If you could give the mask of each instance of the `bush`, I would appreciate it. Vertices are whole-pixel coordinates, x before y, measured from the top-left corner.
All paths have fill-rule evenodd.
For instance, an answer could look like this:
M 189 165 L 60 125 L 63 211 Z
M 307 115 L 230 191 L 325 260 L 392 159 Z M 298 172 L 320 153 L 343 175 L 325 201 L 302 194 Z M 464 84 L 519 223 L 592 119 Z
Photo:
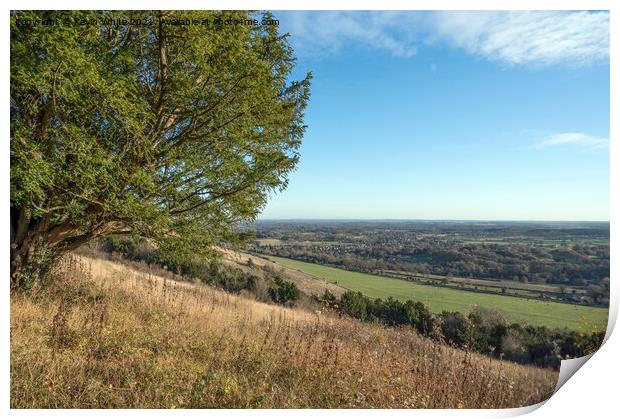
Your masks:
M 445 341 L 450 344 L 460 347 L 470 347 L 474 341 L 475 335 L 474 325 L 468 317 L 461 313 L 457 312 L 446 312 L 444 311 L 438 316 L 441 333 Z
M 351 316 L 363 320 L 369 320 L 369 305 L 371 305 L 371 300 L 360 292 L 355 292 L 348 290 L 343 294 L 341 298 L 340 305 L 341 309 L 346 313 Z
M 493 353 L 497 354 L 501 353 L 502 346 L 502 342 L 507 333 L 507 324 L 502 314 L 498 310 L 476 307 L 468 316 L 472 322 L 475 330 L 474 337 L 474 349 L 482 353 Z
M 300 292 L 296 284 L 292 282 L 286 281 L 279 277 L 275 277 L 274 280 L 274 286 L 269 289 L 269 295 L 273 301 L 279 304 L 287 305 L 291 305 L 300 298 Z
M 413 326 L 421 333 L 425 335 L 429 334 L 433 330 L 434 322 L 433 316 L 427 306 L 420 302 L 415 302 L 408 300 L 404 305 L 405 315 L 407 319 L 407 323 Z
M 383 323 L 393 326 L 400 325 L 409 324 L 409 320 L 403 303 L 390 297 L 388 297 L 383 303 L 380 299 L 375 301 L 375 308 L 377 311 L 377 317 L 381 319 Z
M 338 305 L 336 297 L 331 294 L 327 298 L 323 296 L 323 302 L 329 301 L 332 306 L 337 305 L 347 314 L 360 320 L 371 321 L 378 319 L 383 323 L 391 326 L 406 325 L 410 325 L 414 327 L 422 334 L 428 334 L 432 330 L 434 322 L 433 317 L 429 309 L 422 303 L 409 300 L 403 303 L 390 297 L 385 300 L 378 299 L 372 300 L 360 292 L 354 292 L 349 290 L 343 294 Z
M 127 259 L 144 262 L 150 264 L 156 264 L 185 277 L 197 279 L 204 283 L 218 287 L 233 293 L 239 293 L 243 290 L 254 291 L 259 280 L 258 276 L 245 272 L 241 269 L 230 266 L 223 267 L 216 261 L 207 261 L 199 259 L 174 261 L 161 254 L 144 239 L 121 236 L 110 236 L 102 240 L 102 250 L 109 252 L 117 252 Z
M 558 367 L 561 359 L 584 356 L 596 350 L 600 345 L 604 336 L 604 331 L 585 334 L 565 329 L 550 330 L 546 327 L 524 326 L 517 324 L 508 325 L 500 311 L 478 307 L 468 314 L 457 312 L 443 312 L 434 316 L 423 303 L 409 300 L 403 303 L 390 297 L 385 300 L 377 299 L 373 300 L 359 292 L 354 292 L 349 290 L 338 300 L 333 294 L 326 292 L 324 296 L 318 300 L 330 307 L 339 307 L 341 311 L 360 320 L 369 321 L 378 320 L 389 326 L 409 325 L 425 336 L 444 340 L 448 344 L 516 362 L 533 364 L 542 367 Z M 433 333 L 436 328 L 441 335 Z

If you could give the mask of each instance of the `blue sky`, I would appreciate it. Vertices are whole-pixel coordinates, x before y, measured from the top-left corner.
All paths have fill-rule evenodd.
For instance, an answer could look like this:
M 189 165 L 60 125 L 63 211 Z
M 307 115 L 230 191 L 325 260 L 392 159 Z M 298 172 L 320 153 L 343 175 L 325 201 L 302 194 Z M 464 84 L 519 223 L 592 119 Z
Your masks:
M 312 96 L 305 116 L 308 129 L 303 141 L 299 166 L 291 176 L 287 191 L 273 194 L 259 219 L 323 218 L 342 219 L 609 220 L 609 23 L 607 13 L 574 12 L 275 12 L 283 32 L 289 32 L 298 60 L 295 77 L 300 78 L 305 71 L 313 71 Z

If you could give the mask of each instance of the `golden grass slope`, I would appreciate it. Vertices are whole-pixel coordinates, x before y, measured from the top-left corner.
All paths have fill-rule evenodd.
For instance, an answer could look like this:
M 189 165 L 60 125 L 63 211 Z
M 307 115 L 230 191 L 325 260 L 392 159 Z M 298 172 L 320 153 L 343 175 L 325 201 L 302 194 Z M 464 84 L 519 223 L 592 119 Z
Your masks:
M 344 318 L 265 304 L 225 293 L 203 285 L 176 282 L 159 276 L 142 273 L 112 262 L 80 257 L 69 257 L 55 270 L 53 286 L 27 294 L 12 294 L 11 299 L 11 408 L 115 408 L 128 407 L 159 408 L 376 407 L 451 408 L 516 407 L 537 403 L 550 396 L 556 383 L 556 372 L 494 360 L 448 347 L 421 337 L 409 329 L 392 329 Z

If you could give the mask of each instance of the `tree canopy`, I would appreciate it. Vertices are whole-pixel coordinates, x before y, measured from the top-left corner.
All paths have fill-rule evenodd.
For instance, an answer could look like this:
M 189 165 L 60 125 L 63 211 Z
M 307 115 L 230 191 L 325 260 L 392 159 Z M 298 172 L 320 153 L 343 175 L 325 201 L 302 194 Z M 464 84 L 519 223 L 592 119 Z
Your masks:
M 240 11 L 106 11 L 28 11 L 11 13 L 10 139 L 11 185 L 11 277 L 13 286 L 28 286 L 54 256 L 101 236 L 118 233 L 128 233 L 153 238 L 161 248 L 184 254 L 207 251 L 210 245 L 231 232 L 239 221 L 255 219 L 271 191 L 283 189 L 299 158 L 298 151 L 305 128 L 303 117 L 309 95 L 310 73 L 299 81 L 290 81 L 295 60 L 286 36 L 279 34 L 276 25 L 214 24 L 232 18 L 238 20 L 271 18 L 271 14 Z M 176 24 L 178 18 L 189 19 L 197 24 Z

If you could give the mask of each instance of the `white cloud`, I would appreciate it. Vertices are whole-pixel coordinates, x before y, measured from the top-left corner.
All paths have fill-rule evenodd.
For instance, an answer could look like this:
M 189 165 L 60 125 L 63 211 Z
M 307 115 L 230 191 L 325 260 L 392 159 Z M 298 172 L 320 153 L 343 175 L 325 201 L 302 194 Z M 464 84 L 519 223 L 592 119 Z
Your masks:
M 600 149 L 609 147 L 610 138 L 601 138 L 582 133 L 561 133 L 550 135 L 545 138 L 534 147 L 539 148 L 553 147 L 557 146 L 572 145 L 592 149 Z
M 585 65 L 609 57 L 609 12 L 529 11 L 498 11 L 494 12 L 476 11 L 467 12 L 451 11 L 421 12 L 367 11 L 323 11 L 319 12 L 282 12 L 280 16 L 283 29 L 291 32 L 296 47 L 312 54 L 337 54 L 354 44 L 388 51 L 396 56 L 409 57 L 416 55 L 420 45 L 446 45 L 464 50 L 468 53 L 507 65 L 528 65 L 541 66 L 565 63 L 572 65 Z
M 557 12 L 533 11 L 531 12 L 435 12 L 431 16 L 429 41 L 444 42 L 463 49 L 472 54 L 510 65 L 532 64 L 537 65 L 548 65 L 566 62 L 576 65 L 583 65 L 609 57 L 609 14 L 605 12 Z
M 290 32 L 297 47 L 314 54 L 337 54 L 347 47 L 354 44 L 369 46 L 373 48 L 387 50 L 397 56 L 410 57 L 416 54 L 418 48 L 410 39 L 410 34 L 390 30 L 396 20 L 401 16 L 400 12 L 331 11 L 312 12 L 314 11 L 296 12 L 283 12 L 281 22 L 284 26 L 284 29 Z

